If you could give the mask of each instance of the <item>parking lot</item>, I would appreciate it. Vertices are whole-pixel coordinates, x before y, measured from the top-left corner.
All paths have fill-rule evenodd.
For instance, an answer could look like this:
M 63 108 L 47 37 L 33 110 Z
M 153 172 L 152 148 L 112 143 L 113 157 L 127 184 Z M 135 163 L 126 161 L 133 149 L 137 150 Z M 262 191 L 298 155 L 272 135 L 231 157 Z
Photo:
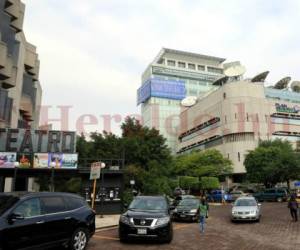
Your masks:
M 194 223 L 174 223 L 174 238 L 171 244 L 165 244 L 137 242 L 132 242 L 128 244 L 123 244 L 119 242 L 118 235 L 118 231 L 116 228 L 97 232 L 91 240 L 89 244 L 88 250 L 109 249 L 115 250 L 122 249 L 126 250 L 141 249 L 173 249 L 184 249 L 188 250 L 195 249 L 239 249 L 289 249 L 293 250 L 300 249 L 300 222 L 296 223 L 291 221 L 290 215 L 286 203 L 262 203 L 262 217 L 260 223 L 231 223 L 230 219 L 231 205 L 219 206 L 211 206 L 210 217 L 207 222 L 207 229 L 205 234 L 200 234 L 198 224 Z

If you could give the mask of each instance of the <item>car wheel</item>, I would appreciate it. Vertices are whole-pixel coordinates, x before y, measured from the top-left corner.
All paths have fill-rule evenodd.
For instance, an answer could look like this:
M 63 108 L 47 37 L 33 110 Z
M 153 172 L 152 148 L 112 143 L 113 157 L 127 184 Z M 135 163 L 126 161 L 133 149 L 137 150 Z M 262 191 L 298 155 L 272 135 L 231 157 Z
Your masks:
M 129 241 L 128 237 L 124 235 L 119 235 L 120 242 L 124 243 L 128 243 Z
M 284 200 L 280 197 L 279 196 L 276 200 L 278 201 L 276 202 L 282 202 Z
M 173 238 L 173 230 L 171 229 L 167 237 L 162 240 L 162 243 L 167 243 L 168 244 L 172 242 Z
M 84 228 L 78 228 L 74 233 L 71 239 L 70 244 L 70 250 L 85 250 L 87 246 L 88 240 L 88 233 L 86 229 Z

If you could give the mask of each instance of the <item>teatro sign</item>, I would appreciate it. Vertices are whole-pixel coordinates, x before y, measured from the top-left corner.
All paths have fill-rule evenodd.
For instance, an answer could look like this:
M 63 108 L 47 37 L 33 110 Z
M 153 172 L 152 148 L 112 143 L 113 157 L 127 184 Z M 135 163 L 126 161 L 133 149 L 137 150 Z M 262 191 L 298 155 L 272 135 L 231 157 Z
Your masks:
M 52 131 L 38 130 L 16 129 L 10 129 L 0 128 L 0 152 L 13 152 L 36 153 L 75 153 L 76 148 L 75 145 L 76 140 L 76 136 L 75 132 L 69 131 Z

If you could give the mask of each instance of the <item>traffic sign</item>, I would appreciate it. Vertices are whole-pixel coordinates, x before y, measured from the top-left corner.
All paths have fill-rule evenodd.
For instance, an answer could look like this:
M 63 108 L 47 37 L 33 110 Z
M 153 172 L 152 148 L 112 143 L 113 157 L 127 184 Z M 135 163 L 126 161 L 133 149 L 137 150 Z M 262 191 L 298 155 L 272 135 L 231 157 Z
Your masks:
M 100 178 L 101 168 L 101 162 L 95 162 L 91 164 L 90 179 L 91 180 L 99 179 Z

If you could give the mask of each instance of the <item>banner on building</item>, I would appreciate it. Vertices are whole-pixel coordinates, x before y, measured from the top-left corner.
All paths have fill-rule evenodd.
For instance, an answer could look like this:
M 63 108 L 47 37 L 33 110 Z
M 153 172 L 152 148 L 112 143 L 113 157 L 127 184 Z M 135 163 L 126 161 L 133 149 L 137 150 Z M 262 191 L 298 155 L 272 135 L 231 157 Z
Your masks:
M 15 162 L 17 161 L 17 157 L 16 153 L 12 152 L 0 152 L 0 168 L 14 168 L 15 166 Z

